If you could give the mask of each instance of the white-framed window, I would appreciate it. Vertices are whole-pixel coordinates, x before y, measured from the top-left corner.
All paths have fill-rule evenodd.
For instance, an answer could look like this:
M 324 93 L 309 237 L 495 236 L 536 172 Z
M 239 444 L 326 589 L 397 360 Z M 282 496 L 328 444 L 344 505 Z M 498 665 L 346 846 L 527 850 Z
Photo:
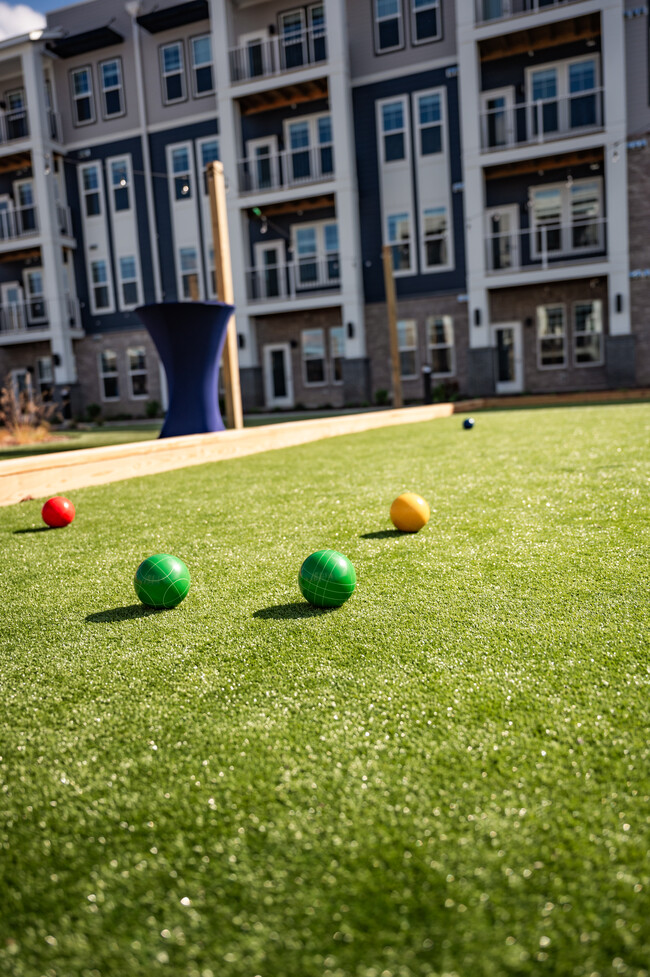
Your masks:
M 217 299 L 217 287 L 214 246 L 210 245 L 208 249 L 208 275 L 207 277 L 209 293 L 209 298 L 213 299 Z
M 602 250 L 604 241 L 602 211 L 602 182 L 600 178 L 578 180 L 529 188 L 529 206 L 532 231 L 531 240 L 531 254 L 535 259 L 547 254 L 558 255 Z
M 411 0 L 411 38 L 413 44 L 425 43 L 441 37 L 441 27 L 440 4 L 439 0 Z
M 417 134 L 416 139 L 417 151 L 420 156 L 427 156 L 442 153 L 444 149 L 444 92 L 439 89 L 420 93 L 415 93 L 414 98 L 415 104 L 414 111 Z
M 343 326 L 331 327 L 329 333 L 331 369 L 331 382 L 334 384 L 343 384 L 343 361 L 345 357 L 345 335 Z
M 85 217 L 89 218 L 94 217 L 101 217 L 102 211 L 102 195 L 100 165 L 99 163 L 89 163 L 80 167 L 80 175 L 83 204 L 83 210 Z
M 218 136 L 211 136 L 196 141 L 198 156 L 200 162 L 204 192 L 207 196 L 208 190 L 206 168 L 209 163 L 220 159 L 220 155 L 219 140 Z
M 383 53 L 401 48 L 404 42 L 402 0 L 373 0 L 375 36 L 375 53 Z
M 201 97 L 214 92 L 212 47 L 210 33 L 191 39 L 190 44 L 192 60 L 192 72 L 194 92 L 194 97 Z
M 334 169 L 331 115 L 327 113 L 311 116 L 307 116 L 285 123 L 284 140 L 286 159 L 286 179 L 290 184 L 299 183 L 312 179 L 331 175 Z
M 5 117 L 6 131 L 6 138 L 9 140 L 26 138 L 29 134 L 29 130 L 27 118 L 27 109 L 25 97 L 25 92 L 23 88 L 6 91 L 6 105 L 7 109 Z
M 431 316 L 426 319 L 427 340 L 429 361 L 434 377 L 445 377 L 455 375 L 455 356 L 453 320 L 451 316 Z
M 111 189 L 113 210 L 117 212 L 127 211 L 131 209 L 131 169 L 129 157 L 121 157 L 108 160 L 107 162 Z
M 127 360 L 129 377 L 130 395 L 130 399 L 145 399 L 148 395 L 148 381 L 146 357 L 146 352 L 144 346 L 138 346 L 127 348 Z
M 381 154 L 383 163 L 389 163 L 408 159 L 407 101 L 405 97 L 400 98 L 381 101 L 377 103 L 379 118 L 379 124 L 381 147 Z
M 173 185 L 173 198 L 178 201 L 181 200 L 190 200 L 192 196 L 191 163 L 191 148 L 189 143 L 181 145 L 169 147 L 169 156 Z
M 113 307 L 107 261 L 103 259 L 90 260 L 91 294 L 91 305 L 93 313 L 112 311 Z
M 433 271 L 448 267 L 450 262 L 449 233 L 449 226 L 447 208 L 441 205 L 440 207 L 425 208 L 422 213 L 423 248 L 422 261 L 422 270 Z
M 54 376 L 52 358 L 48 356 L 37 358 L 37 380 L 39 392 L 43 400 L 48 401 L 52 399 L 54 384 Z
M 197 249 L 193 247 L 180 247 L 179 252 L 180 285 L 181 299 L 195 301 L 200 298 L 200 289 L 198 263 Z
M 386 219 L 387 243 L 392 246 L 393 262 L 393 269 L 396 276 L 411 274 L 413 270 L 413 256 L 411 222 L 411 217 L 407 212 L 388 214 Z
M 114 401 L 119 399 L 119 383 L 117 353 L 112 350 L 108 349 L 101 351 L 98 355 L 98 364 L 100 384 L 100 389 L 102 401 Z
M 137 263 L 135 255 L 127 255 L 125 256 L 120 256 L 118 261 L 120 290 L 120 304 L 123 309 L 131 309 L 135 307 L 139 304 L 139 285 Z
M 602 304 L 601 300 L 573 302 L 573 358 L 575 367 L 600 366 L 604 361 Z
M 180 41 L 160 46 L 160 57 L 161 75 L 163 90 L 163 104 L 172 104 L 186 99 L 186 89 L 183 50 L 183 45 Z
M 559 134 L 599 127 L 602 123 L 599 57 L 592 54 L 569 60 L 545 63 L 526 70 L 528 100 L 528 140 L 554 138 Z
M 538 369 L 558 369 L 566 367 L 566 317 L 564 304 L 539 306 L 537 312 Z
M 101 85 L 102 114 L 104 119 L 116 118 L 124 114 L 125 109 L 121 58 L 115 58 L 99 63 L 99 74 Z
M 305 12 L 303 8 L 287 11 L 279 15 L 279 30 L 281 49 L 281 68 L 286 69 L 294 69 L 306 64 L 308 60 L 308 52 L 306 42 L 307 38 L 306 33 Z
M 92 74 L 90 66 L 85 66 L 70 71 L 70 77 L 73 107 L 73 121 L 76 126 L 88 125 L 95 122 L 95 112 L 93 92 Z
M 35 203 L 33 180 L 29 179 L 23 180 L 15 181 L 13 185 L 14 191 L 14 198 L 16 202 L 16 216 L 17 230 L 19 234 L 26 234 L 31 232 L 37 230 L 37 215 Z
M 301 337 L 304 381 L 306 386 L 314 386 L 326 384 L 325 345 L 323 328 L 315 328 L 302 330 Z
M 43 273 L 41 268 L 24 269 L 23 276 L 25 290 L 28 322 L 32 324 L 42 323 L 47 321 L 47 311 L 44 296 L 44 288 Z
M 306 289 L 333 285 L 340 281 L 340 269 L 338 227 L 337 221 L 325 221 L 311 224 L 294 225 L 291 229 L 292 246 L 294 255 L 296 289 Z
M 411 379 L 417 376 L 417 324 L 416 320 L 409 319 L 407 320 L 399 320 L 397 324 L 399 356 L 400 360 L 400 370 L 402 378 L 407 379 Z

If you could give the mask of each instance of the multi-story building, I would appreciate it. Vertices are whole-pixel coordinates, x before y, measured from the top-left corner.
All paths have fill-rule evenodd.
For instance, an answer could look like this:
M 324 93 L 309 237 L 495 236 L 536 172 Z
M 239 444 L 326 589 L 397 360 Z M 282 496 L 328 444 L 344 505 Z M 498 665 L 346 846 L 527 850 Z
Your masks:
M 598 389 L 647 383 L 650 375 L 650 333 L 644 300 L 650 274 L 644 225 L 649 107 L 646 9 L 618 0 L 338 0 L 290 6 L 283 0 L 89 1 L 49 14 L 47 31 L 1 44 L 0 215 L 0 372 L 14 371 L 15 382 L 70 389 L 75 410 L 97 402 L 106 414 L 142 413 L 148 400 L 165 401 L 164 382 L 154 348 L 133 310 L 141 303 L 215 298 L 206 162 L 220 157 L 225 169 L 244 407 L 284 408 L 370 402 L 390 386 L 389 344 L 381 254 L 384 243 L 392 246 L 404 396 L 415 400 L 423 394 L 422 366 L 431 366 L 434 384 L 469 394 Z

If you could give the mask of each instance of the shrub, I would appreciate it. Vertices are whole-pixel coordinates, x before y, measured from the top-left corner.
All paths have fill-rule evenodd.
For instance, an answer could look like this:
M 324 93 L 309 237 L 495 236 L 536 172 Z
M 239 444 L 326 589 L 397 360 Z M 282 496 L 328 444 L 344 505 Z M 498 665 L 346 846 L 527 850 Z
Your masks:
M 150 419 L 156 418 L 160 415 L 161 409 L 161 405 L 156 399 L 147 401 L 145 409 L 145 416 Z
M 0 422 L 5 428 L 13 444 L 26 444 L 47 439 L 50 432 L 50 422 L 59 416 L 57 405 L 51 402 L 45 402 L 39 393 L 33 390 L 30 381 L 25 390 L 18 392 L 10 374 L 5 378 L 5 384 L 0 391 Z
M 390 397 L 389 395 L 389 391 L 385 389 L 378 389 L 375 393 L 375 403 L 379 406 L 384 406 L 388 405 Z
M 89 403 L 86 408 L 86 416 L 88 420 L 92 423 L 97 421 L 102 413 L 102 409 L 100 405 L 96 403 Z

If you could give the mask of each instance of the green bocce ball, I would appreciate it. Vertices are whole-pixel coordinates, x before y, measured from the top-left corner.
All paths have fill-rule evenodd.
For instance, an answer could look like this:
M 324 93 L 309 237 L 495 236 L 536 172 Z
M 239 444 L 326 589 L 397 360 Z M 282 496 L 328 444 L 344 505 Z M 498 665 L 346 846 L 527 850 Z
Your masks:
M 343 554 L 330 549 L 315 551 L 303 563 L 299 573 L 298 580 L 302 594 L 313 606 L 325 608 L 340 606 L 350 597 L 356 587 L 356 575 L 353 565 Z
M 190 574 L 184 562 L 172 555 L 166 554 L 156 554 L 146 559 L 139 565 L 134 578 L 134 585 L 137 596 L 142 603 L 148 606 L 159 609 L 175 607 L 186 597 L 190 586 Z

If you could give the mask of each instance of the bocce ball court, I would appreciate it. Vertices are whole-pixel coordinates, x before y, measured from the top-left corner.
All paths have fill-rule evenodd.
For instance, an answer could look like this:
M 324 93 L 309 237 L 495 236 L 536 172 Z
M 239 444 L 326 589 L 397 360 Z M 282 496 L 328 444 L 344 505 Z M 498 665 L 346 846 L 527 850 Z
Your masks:
M 40 519 L 43 496 L 0 508 L 4 560 L 1 663 L 0 973 L 18 977 L 177 977 L 358 977 L 647 976 L 650 956 L 648 612 L 648 403 L 479 413 L 473 430 L 464 430 L 462 414 L 372 429 L 146 476 L 67 489 L 77 514 L 67 528 L 47 530 Z M 322 548 L 344 553 L 356 571 L 356 589 L 341 607 L 321 610 L 304 601 L 296 577 L 305 557 Z M 172 610 L 155 611 L 136 600 L 134 570 L 147 555 L 174 553 L 192 574 L 188 596 Z M 399 533 L 388 518 L 392 500 L 405 491 L 419 493 L 430 505 L 430 520 L 416 533 Z

